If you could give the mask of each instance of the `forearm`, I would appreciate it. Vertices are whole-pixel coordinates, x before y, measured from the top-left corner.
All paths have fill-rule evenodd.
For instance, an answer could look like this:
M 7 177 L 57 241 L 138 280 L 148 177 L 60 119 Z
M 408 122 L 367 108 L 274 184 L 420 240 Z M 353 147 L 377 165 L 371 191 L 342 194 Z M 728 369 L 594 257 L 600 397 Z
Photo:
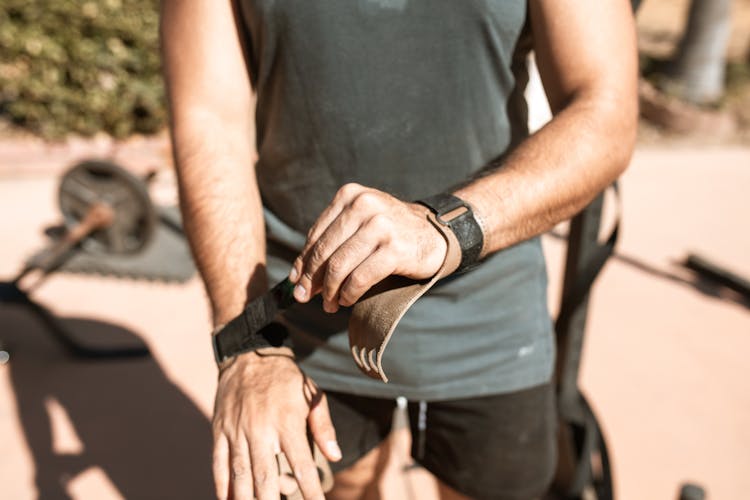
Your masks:
M 629 161 L 635 140 L 637 121 L 637 79 L 638 69 L 634 22 L 629 2 L 622 0 L 603 2 L 595 0 L 529 0 L 529 12 L 537 64 L 554 117 L 549 124 L 518 146 L 499 167 L 456 192 L 473 205 L 485 233 L 484 256 L 539 234 L 578 212 L 623 171 Z
M 212 306 L 214 325 L 224 324 L 239 313 L 248 299 L 262 293 L 267 285 L 265 273 L 265 239 L 261 205 L 253 165 L 248 135 L 225 129 L 222 123 L 211 123 L 211 119 L 205 116 L 195 122 L 201 124 L 201 136 L 189 124 L 175 125 L 173 135 L 180 196 L 180 202 L 186 233 L 198 268 L 204 281 Z
M 542 233 L 561 221 L 568 219 L 583 208 L 624 170 L 629 161 L 635 139 L 637 116 L 635 100 L 628 95 L 620 98 L 583 98 L 565 108 L 545 127 L 525 141 L 509 155 L 503 163 L 457 191 L 456 195 L 470 203 L 482 225 L 485 236 L 483 256 L 497 251 Z
M 260 198 L 253 168 L 254 152 L 252 148 L 253 112 L 252 91 L 235 23 L 231 2 L 164 0 L 162 4 L 161 39 L 175 160 L 184 225 L 198 268 L 204 280 L 212 306 L 214 324 L 225 323 L 241 311 L 247 299 L 265 289 L 265 240 Z

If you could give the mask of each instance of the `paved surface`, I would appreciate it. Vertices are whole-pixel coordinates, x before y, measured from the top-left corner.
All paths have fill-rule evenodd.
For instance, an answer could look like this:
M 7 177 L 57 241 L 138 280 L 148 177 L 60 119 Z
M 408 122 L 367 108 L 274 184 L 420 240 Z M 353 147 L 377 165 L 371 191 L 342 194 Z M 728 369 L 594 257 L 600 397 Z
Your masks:
M 712 499 L 750 499 L 750 362 L 750 309 L 731 296 L 720 294 L 674 264 L 693 250 L 750 277 L 750 149 L 639 149 L 623 181 L 624 229 L 619 251 L 625 258 L 609 264 L 595 290 L 581 381 L 603 424 L 613 455 L 619 499 L 673 499 L 682 481 L 690 480 L 705 485 Z M 52 309 L 85 340 L 98 345 L 147 344 L 154 358 L 111 362 L 78 361 L 67 357 L 36 320 L 20 309 L 0 304 L 0 338 L 12 352 L 11 361 L 0 368 L 0 497 L 12 499 L 73 497 L 79 499 L 138 498 L 207 498 L 210 494 L 210 438 L 208 424 L 216 375 L 207 338 L 208 310 L 199 280 L 173 285 L 77 276 L 53 276 L 34 296 Z M 77 157 L 110 154 L 136 170 L 165 165 L 169 153 L 163 141 L 139 141 L 115 148 L 102 139 L 94 148 L 87 144 L 43 149 L 33 143 L 0 147 L 0 278 L 11 277 L 24 259 L 44 241 L 40 229 L 58 219 L 55 203 L 56 175 Z M 429 481 L 421 472 L 404 479 L 394 466 L 384 498 L 407 498 L 408 483 L 417 484 L 417 498 L 434 498 Z M 548 237 L 544 243 L 550 264 L 550 297 L 556 305 L 561 272 L 562 244 Z M 160 196 L 171 197 L 167 177 Z M 394 464 L 404 456 L 396 450 Z

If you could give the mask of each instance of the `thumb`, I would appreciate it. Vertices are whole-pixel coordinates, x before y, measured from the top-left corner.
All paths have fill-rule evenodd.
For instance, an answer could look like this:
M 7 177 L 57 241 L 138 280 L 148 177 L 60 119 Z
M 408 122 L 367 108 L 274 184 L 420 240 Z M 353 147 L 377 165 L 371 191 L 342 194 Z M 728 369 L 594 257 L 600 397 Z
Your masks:
M 311 408 L 308 417 L 308 423 L 310 431 L 315 442 L 329 461 L 339 461 L 342 457 L 342 453 L 336 439 L 335 430 L 331 420 L 330 414 L 325 393 Z

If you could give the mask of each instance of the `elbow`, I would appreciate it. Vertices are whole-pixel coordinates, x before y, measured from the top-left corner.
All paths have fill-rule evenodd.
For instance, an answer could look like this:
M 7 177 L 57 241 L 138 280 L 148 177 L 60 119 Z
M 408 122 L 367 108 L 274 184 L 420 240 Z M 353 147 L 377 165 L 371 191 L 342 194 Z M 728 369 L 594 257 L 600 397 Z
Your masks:
M 577 123 L 578 134 L 584 144 L 588 144 L 587 148 L 591 159 L 597 158 L 597 162 L 604 177 L 599 179 L 606 184 L 611 183 L 625 171 L 629 164 L 635 148 L 638 127 L 639 111 L 637 85 L 615 82 L 611 81 L 601 81 L 584 86 L 571 93 L 565 102 L 559 102 L 557 107 L 559 116 L 567 115 L 575 119 L 569 123 Z
M 622 175 L 629 165 L 631 161 L 635 148 L 638 134 L 639 112 L 638 100 L 635 98 L 628 108 L 620 111 L 615 128 L 619 138 L 613 146 L 615 156 L 614 160 L 616 173 L 616 177 Z
M 637 116 L 634 118 L 628 116 L 619 118 L 616 126 L 611 129 L 613 134 L 608 141 L 608 154 L 613 181 L 622 175 L 630 164 L 635 147 L 637 136 L 637 131 L 638 121 Z
M 623 173 L 629 165 L 636 145 L 639 116 L 638 100 L 636 91 L 614 95 L 604 95 L 594 100 L 595 132 L 599 144 L 603 146 L 603 150 L 612 182 Z

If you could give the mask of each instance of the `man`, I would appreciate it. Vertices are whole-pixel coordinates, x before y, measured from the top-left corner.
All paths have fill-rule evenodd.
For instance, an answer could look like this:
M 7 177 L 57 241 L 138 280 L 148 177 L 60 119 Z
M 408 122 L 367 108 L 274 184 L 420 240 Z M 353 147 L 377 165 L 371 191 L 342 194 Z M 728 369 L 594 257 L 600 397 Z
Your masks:
M 637 65 L 632 14 L 627 0 L 458 1 L 453 0 L 163 1 L 162 36 L 184 225 L 208 292 L 217 329 L 239 314 L 247 302 L 289 273 L 299 303 L 284 318 L 296 347 L 265 347 L 240 354 L 221 363 L 214 416 L 214 473 L 217 497 L 276 499 L 281 489 L 275 455 L 285 453 L 304 498 L 323 498 L 307 439 L 308 430 L 336 471 L 332 498 L 359 498 L 375 480 L 380 444 L 388 430 L 395 397 L 409 399 L 414 458 L 438 477 L 443 498 L 536 498 L 545 491 L 554 469 L 555 411 L 550 379 L 554 353 L 546 302 L 546 278 L 538 235 L 581 209 L 626 168 L 634 144 L 637 115 L 636 83 Z M 446 257 L 447 242 L 428 220 L 428 214 L 445 212 L 453 202 L 471 208 L 451 230 L 461 246 L 461 269 L 439 282 L 408 311 L 397 328 L 382 364 L 392 380 L 387 384 L 362 376 L 351 358 L 346 331 L 350 308 L 374 284 L 393 274 L 421 280 L 436 275 Z M 525 105 L 526 55 L 533 49 L 555 118 L 539 132 L 527 138 Z M 254 90 L 257 161 L 251 145 Z

